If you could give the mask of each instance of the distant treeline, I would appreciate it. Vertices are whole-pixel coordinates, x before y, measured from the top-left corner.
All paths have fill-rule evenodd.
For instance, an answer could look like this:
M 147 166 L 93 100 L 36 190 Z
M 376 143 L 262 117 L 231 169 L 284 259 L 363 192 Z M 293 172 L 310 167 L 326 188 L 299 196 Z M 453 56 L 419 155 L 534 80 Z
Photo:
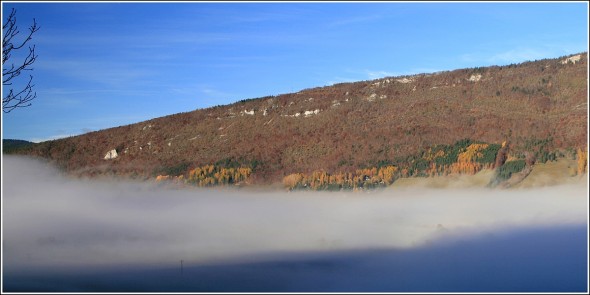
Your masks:
M 286 175 L 281 183 L 289 190 L 348 190 L 369 189 L 388 186 L 394 183 L 398 178 L 417 177 L 426 177 L 453 174 L 475 174 L 483 169 L 496 169 L 494 181 L 501 182 L 510 179 L 512 175 L 537 162 L 555 161 L 557 157 L 565 157 L 563 153 L 548 152 L 545 146 L 551 139 L 539 140 L 533 140 L 527 145 L 528 151 L 515 151 L 509 156 L 510 145 L 506 142 L 500 144 L 479 142 L 468 139 L 462 139 L 450 145 L 436 145 L 423 150 L 417 154 L 405 157 L 400 157 L 390 161 L 380 161 L 372 166 L 352 171 L 340 171 L 330 172 L 322 170 L 317 170 L 310 173 L 297 172 Z M 228 158 L 214 164 L 199 166 L 190 170 L 187 162 L 158 171 L 171 173 L 164 175 L 158 175 L 157 180 L 173 180 L 198 186 L 231 185 L 247 182 L 255 169 L 262 164 L 256 160 L 236 160 Z M 587 151 L 578 149 L 571 152 L 571 156 L 577 158 L 578 164 L 577 173 L 581 174 L 587 171 Z
M 315 171 L 310 174 L 298 173 L 290 174 L 283 179 L 283 183 L 288 190 L 299 189 L 328 190 L 355 189 L 367 189 L 391 185 L 397 177 L 398 168 L 395 166 L 387 166 L 378 168 L 374 167 L 369 169 L 359 169 L 354 172 L 330 174 L 324 171 Z
M 34 144 L 33 142 L 23 140 L 9 139 L 3 139 L 2 142 L 2 152 L 6 154 L 14 153 L 15 152 L 19 150 L 30 146 Z
M 381 161 L 374 167 L 357 170 L 353 173 L 336 172 L 331 174 L 323 171 L 315 171 L 311 174 L 297 173 L 288 175 L 282 180 L 287 189 L 300 189 L 305 188 L 317 190 L 364 189 L 390 185 L 397 179 L 401 177 L 424 176 L 444 175 L 454 173 L 474 174 L 484 168 L 494 168 L 496 156 L 503 145 L 474 142 L 469 139 L 463 139 L 451 145 L 437 145 L 421 152 L 419 154 L 397 159 L 393 161 Z
M 238 184 L 247 180 L 252 172 L 252 168 L 248 167 L 226 167 L 219 165 L 215 165 L 206 165 L 197 167 L 188 171 L 187 177 L 183 174 L 175 176 L 167 175 L 158 175 L 156 178 L 157 181 L 170 180 L 177 182 L 181 182 L 202 187 L 220 185 Z
M 480 142 L 475 142 L 469 139 L 462 139 L 451 145 L 437 145 L 412 156 L 397 159 L 393 162 L 383 161 L 378 163 L 376 167 L 357 170 L 353 173 L 314 171 L 310 174 L 300 173 L 290 174 L 284 177 L 283 184 L 288 190 L 301 189 L 324 190 L 359 189 L 366 189 L 391 185 L 396 179 L 415 176 L 422 177 L 435 176 L 453 174 L 475 174 L 483 169 L 496 169 L 495 181 L 504 181 L 509 179 L 512 175 L 521 171 L 528 165 L 532 165 L 537 161 L 544 163 L 548 161 L 555 161 L 558 155 L 554 152 L 548 152 L 544 147 L 549 140 L 541 140 L 533 142 L 527 147 L 535 151 L 520 153 L 508 161 L 508 154 L 509 146 L 505 141 L 501 144 L 491 144 Z M 578 162 L 577 174 L 585 173 L 587 169 L 587 156 L 588 152 L 578 149 L 576 155 Z

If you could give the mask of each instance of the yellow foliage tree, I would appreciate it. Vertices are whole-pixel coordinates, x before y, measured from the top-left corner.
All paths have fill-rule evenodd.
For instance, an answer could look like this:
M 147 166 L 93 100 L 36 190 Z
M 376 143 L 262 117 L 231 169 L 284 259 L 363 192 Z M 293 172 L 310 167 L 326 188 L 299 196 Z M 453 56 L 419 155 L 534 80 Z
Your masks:
M 391 185 L 395 180 L 398 174 L 398 168 L 394 166 L 385 166 L 387 167 L 375 168 L 358 169 L 353 173 L 342 173 L 330 174 L 324 171 L 313 171 L 311 175 L 300 173 L 289 174 L 283 178 L 283 183 L 286 188 L 291 190 L 297 187 L 307 187 L 315 190 L 341 188 L 350 188 L 354 189 L 372 187 L 384 185 Z
M 577 173 L 580 175 L 587 172 L 588 151 L 587 150 L 583 150 L 579 148 L 578 147 L 577 154 L 577 162 L 578 166 Z
M 309 181 L 310 177 L 305 174 L 301 173 L 293 173 L 288 175 L 283 178 L 283 184 L 287 189 L 292 190 L 296 188 L 298 186 L 306 186 Z M 312 175 L 311 179 L 313 179 Z M 313 182 L 314 184 L 315 186 L 315 182 Z
M 221 168 L 214 165 L 206 165 L 201 167 L 197 167 L 194 169 L 189 171 L 188 176 L 187 182 L 195 184 L 199 186 L 207 186 L 221 184 L 225 185 L 234 183 L 238 183 L 246 180 L 250 175 L 252 171 L 251 168 L 244 167 L 236 168 Z
M 483 168 L 482 164 L 477 162 L 477 160 L 483 157 L 482 151 L 488 147 L 488 144 L 479 144 L 475 143 L 468 146 L 463 153 L 458 154 L 457 162 L 450 165 L 450 171 L 453 173 L 458 173 L 475 174 Z

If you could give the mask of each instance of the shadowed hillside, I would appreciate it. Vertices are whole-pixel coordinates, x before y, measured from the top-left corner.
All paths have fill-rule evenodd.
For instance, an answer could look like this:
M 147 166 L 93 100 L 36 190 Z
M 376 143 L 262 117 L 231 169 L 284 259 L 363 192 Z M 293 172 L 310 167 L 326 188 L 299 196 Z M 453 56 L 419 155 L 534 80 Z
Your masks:
M 226 169 L 248 167 L 248 183 L 277 183 L 290 174 L 323 171 L 334 174 L 353 172 L 358 169 L 391 165 L 408 169 L 410 175 L 420 175 L 419 159 L 442 145 L 450 146 L 463 139 L 500 146 L 504 141 L 509 143 L 508 158 L 523 159 L 530 153 L 544 161 L 562 157 L 576 158 L 576 150 L 587 151 L 588 90 L 587 85 L 587 53 L 510 65 L 463 69 L 427 74 L 393 77 L 307 89 L 294 93 L 244 100 L 236 103 L 167 116 L 125 126 L 107 129 L 73 137 L 39 143 L 19 152 L 50 159 L 60 167 L 74 174 L 83 176 L 112 175 L 144 179 L 162 175 L 182 175 L 189 178 L 190 170 L 212 164 Z
M 2 149 L 3 153 L 9 153 L 16 152 L 17 150 L 25 148 L 30 146 L 34 143 L 33 142 L 25 141 L 26 140 L 7 139 L 3 139 L 2 142 Z

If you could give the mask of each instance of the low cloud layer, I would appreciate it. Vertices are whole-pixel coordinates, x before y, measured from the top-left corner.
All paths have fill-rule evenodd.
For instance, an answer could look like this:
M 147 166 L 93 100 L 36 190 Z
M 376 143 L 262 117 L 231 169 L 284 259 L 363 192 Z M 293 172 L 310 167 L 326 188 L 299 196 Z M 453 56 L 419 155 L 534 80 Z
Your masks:
M 559 227 L 576 228 L 580 234 L 586 235 L 587 209 L 587 188 L 584 183 L 527 190 L 447 189 L 389 189 L 367 193 L 258 192 L 224 189 L 175 189 L 159 187 L 155 184 L 74 180 L 61 175 L 49 166 L 33 160 L 5 156 L 3 160 L 3 273 L 13 274 L 48 269 L 106 268 L 129 267 L 175 268 L 181 259 L 188 268 L 223 263 L 250 263 L 264 256 L 276 258 L 309 253 L 339 253 L 343 251 L 370 251 L 376 249 L 387 249 L 409 253 L 418 249 L 436 249 L 482 237 L 499 239 L 507 233 Z M 483 251 L 481 258 L 475 251 L 470 259 L 490 259 Z

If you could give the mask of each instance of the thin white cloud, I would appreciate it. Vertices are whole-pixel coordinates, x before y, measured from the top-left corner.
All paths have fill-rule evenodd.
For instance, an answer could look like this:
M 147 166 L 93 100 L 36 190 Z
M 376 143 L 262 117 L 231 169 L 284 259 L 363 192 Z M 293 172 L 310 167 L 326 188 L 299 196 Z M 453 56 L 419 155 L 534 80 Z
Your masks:
M 50 128 L 47 125 L 38 127 L 47 129 L 48 136 L 43 137 L 35 136 L 27 140 L 34 142 L 40 142 L 70 137 L 80 135 L 87 132 L 109 128 L 138 122 L 156 117 L 163 114 L 145 113 L 140 113 L 138 112 L 132 115 L 121 115 L 105 116 L 104 114 L 88 115 L 86 118 L 78 120 L 76 126 L 73 126 L 66 121 L 60 120 L 62 121 L 55 120 L 49 123 Z M 86 126 L 82 128 L 76 127 L 77 126 Z
M 531 61 L 546 58 L 553 55 L 548 52 L 544 50 L 527 48 L 523 49 L 515 49 L 504 52 L 491 56 L 488 60 L 489 62 L 510 63 L 520 62 L 527 61 Z
M 335 77 L 335 78 L 326 82 L 326 85 L 332 85 L 342 83 L 352 82 L 356 82 L 359 80 L 355 78 L 345 77 Z
M 537 48 L 519 47 L 497 53 L 486 52 L 468 53 L 459 56 L 459 60 L 462 62 L 472 64 L 491 65 L 489 64 L 497 65 L 501 65 L 515 63 L 521 63 L 527 61 L 531 61 L 549 58 L 554 58 L 563 55 L 578 53 L 574 46 L 564 44 L 559 46 L 554 46 L 548 45 Z
M 52 135 L 48 137 L 35 137 L 29 140 L 32 142 L 37 143 L 38 143 L 46 141 L 55 140 L 69 137 L 78 135 L 81 133 L 73 133 L 69 134 L 68 133 L 64 134 L 60 134 Z
M 236 94 L 224 90 L 215 85 L 205 84 L 188 84 L 184 85 L 177 85 L 163 86 L 168 93 L 174 93 L 174 98 L 178 105 L 186 105 L 186 109 L 199 108 L 203 108 L 230 103 L 237 100 L 251 97 L 242 97 Z
M 343 71 L 353 76 L 357 76 L 355 77 L 344 78 L 354 81 L 369 80 L 393 76 L 398 76 L 401 74 L 385 70 L 363 69 L 347 69 Z M 331 80 L 338 80 L 338 78 L 335 78 Z
M 352 25 L 362 23 L 376 21 L 383 18 L 382 17 L 381 15 L 362 15 L 364 16 L 359 16 L 347 18 L 342 18 L 331 22 L 327 24 L 327 27 L 339 27 L 348 25 Z
M 59 75 L 64 75 L 73 78 L 95 83 L 105 86 L 125 86 L 126 89 L 131 82 L 145 81 L 147 77 L 152 75 L 156 72 L 143 68 L 139 68 L 135 67 L 131 64 L 125 64 L 114 61 L 97 60 L 81 59 L 46 60 L 40 61 L 36 66 L 37 68 L 52 72 Z
M 219 98 L 224 98 L 233 95 L 229 93 L 219 89 L 211 85 L 205 84 L 198 84 L 194 85 L 187 85 L 180 87 L 170 86 L 169 90 L 174 93 L 183 95 L 202 96 L 212 97 Z
M 396 76 L 396 73 L 381 70 L 377 71 L 369 70 L 365 70 L 365 72 L 369 79 L 376 79 L 389 76 Z
M 441 71 L 440 69 L 430 68 L 415 68 L 411 70 L 405 75 L 425 74 L 429 74 L 434 73 Z
M 67 88 L 48 88 L 44 89 L 40 89 L 38 93 L 45 95 L 53 95 L 70 96 L 68 95 L 78 96 L 81 94 L 110 93 L 114 93 L 137 94 L 154 94 L 156 91 L 148 90 L 124 89 L 89 89 Z

